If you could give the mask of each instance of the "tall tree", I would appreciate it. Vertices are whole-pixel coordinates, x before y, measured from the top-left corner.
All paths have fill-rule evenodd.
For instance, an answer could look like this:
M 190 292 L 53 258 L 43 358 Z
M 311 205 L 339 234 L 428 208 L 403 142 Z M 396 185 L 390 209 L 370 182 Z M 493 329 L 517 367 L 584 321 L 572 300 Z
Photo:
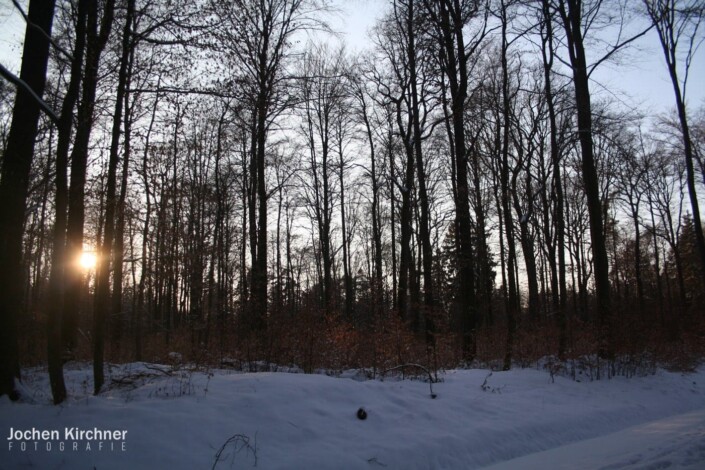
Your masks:
M 551 266 L 554 266 L 554 254 L 557 253 L 558 259 L 557 269 L 552 269 L 551 275 L 553 307 L 558 312 L 557 320 L 560 331 L 559 350 L 559 356 L 563 357 L 567 348 L 567 320 L 566 316 L 567 294 L 565 248 L 565 225 L 563 185 L 561 175 L 561 153 L 559 148 L 557 111 L 554 100 L 553 77 L 552 78 L 554 59 L 553 19 L 551 15 L 550 0 L 542 0 L 541 16 L 540 23 L 542 60 L 544 72 L 544 90 L 547 106 L 550 130 L 550 152 L 553 177 L 553 189 L 552 196 L 555 206 L 555 242 L 552 246 L 551 259 Z
M 369 177 L 371 181 L 372 198 L 371 205 L 372 233 L 373 263 L 373 280 L 372 287 L 374 304 L 377 309 L 382 307 L 383 269 L 382 240 L 380 214 L 380 205 L 381 191 L 377 158 L 377 149 L 373 132 L 373 127 L 369 102 L 371 101 L 365 81 L 359 77 L 352 76 L 348 80 L 352 96 L 356 104 L 356 111 L 364 126 L 364 131 L 369 149 Z
M 291 46 L 291 37 L 298 31 L 316 27 L 326 28 L 317 17 L 317 12 L 326 6 L 312 0 L 238 0 L 231 2 L 213 0 L 214 11 L 221 21 L 217 34 L 219 41 L 218 50 L 225 46 L 234 61 L 249 117 L 250 167 L 250 247 L 252 258 L 249 310 L 250 323 L 254 331 L 266 327 L 267 297 L 267 234 L 268 224 L 266 172 L 266 147 L 273 121 L 282 110 L 283 100 L 284 68 Z
M 14 379 L 20 377 L 17 331 L 16 326 L 22 303 L 22 239 L 29 179 L 41 110 L 39 101 L 44 92 L 52 26 L 54 15 L 55 0 L 31 0 L 27 14 L 23 54 L 19 78 L 28 88 L 18 87 L 10 130 L 5 151 L 3 155 L 0 185 L 0 264 L 0 349 L 0 396 L 6 394 L 13 400 L 18 397 L 14 384 Z
M 64 313 L 65 275 L 66 270 L 78 269 L 77 263 L 66 259 L 66 224 L 68 200 L 68 159 L 72 133 L 75 108 L 79 97 L 86 41 L 86 23 L 88 11 L 88 0 L 80 0 L 77 6 L 74 45 L 70 67 L 70 79 L 63 99 L 58 129 L 58 139 L 56 153 L 55 176 L 55 216 L 52 234 L 53 243 L 52 260 L 49 281 L 49 306 L 48 310 L 50 329 L 48 336 L 49 370 L 55 404 L 64 400 L 66 393 L 63 383 L 62 358 L 64 348 L 71 350 L 75 345 L 75 332 L 77 316 L 72 312 L 69 316 Z
M 454 151 L 455 187 L 455 198 L 458 252 L 458 310 L 462 327 L 462 345 L 465 358 L 471 361 L 476 355 L 476 323 L 474 265 L 472 228 L 470 214 L 467 160 L 474 156 L 469 154 L 466 143 L 465 118 L 465 107 L 468 96 L 468 84 L 469 60 L 482 43 L 487 31 L 487 13 L 483 11 L 484 6 L 483 2 L 472 0 L 463 1 L 455 0 L 443 0 L 436 2 L 425 0 L 425 7 L 433 22 L 436 36 L 439 43 L 443 76 L 448 83 L 452 124 L 452 135 Z M 465 38 L 465 27 L 472 20 L 477 20 L 481 23 L 469 38 Z
M 86 53 L 81 98 L 77 113 L 77 124 L 74 144 L 71 154 L 71 173 L 68 204 L 68 217 L 66 227 L 66 261 L 75 260 L 79 258 L 83 250 L 85 214 L 85 190 L 90 137 L 93 128 L 97 86 L 99 78 L 100 58 L 110 36 L 114 17 L 115 0 L 107 0 L 100 11 L 97 3 L 89 1 L 86 26 Z M 80 310 L 80 300 L 83 287 L 83 273 L 76 269 L 66 270 L 66 287 L 64 305 L 64 317 L 74 318 Z M 100 391 L 104 380 L 102 361 L 94 361 L 94 390 L 96 394 Z M 104 325 L 104 312 L 93 311 L 94 334 L 102 338 Z
M 702 41 L 702 33 L 699 29 L 705 17 L 705 6 L 701 1 L 693 0 L 643 0 L 648 14 L 658 34 L 674 92 L 677 112 L 681 130 L 686 168 L 686 181 L 691 204 L 695 242 L 700 262 L 702 278 L 705 286 L 705 242 L 695 181 L 694 150 L 689 127 L 686 105 L 686 90 L 691 63 L 698 46 Z M 685 52 L 682 69 L 679 60 L 679 55 Z
M 582 0 L 559 0 L 558 10 L 565 31 L 570 61 L 572 68 L 577 114 L 578 137 L 581 148 L 581 168 L 584 188 L 587 200 L 594 269 L 595 283 L 600 329 L 601 353 L 611 356 L 613 351 L 613 345 L 610 319 L 611 313 L 609 270 L 598 178 L 593 147 L 592 111 L 589 84 L 589 73 L 584 44 L 584 6 Z
M 117 176 L 120 138 L 123 118 L 123 108 L 126 92 L 128 65 L 130 54 L 131 30 L 135 6 L 135 0 L 127 0 L 127 9 L 125 14 L 118 74 L 118 78 L 112 124 L 108 168 L 103 237 L 97 251 L 96 282 L 94 304 L 94 332 L 93 357 L 96 383 L 103 383 L 102 370 L 102 365 L 104 357 L 104 337 L 106 312 L 110 311 L 112 305 L 110 294 L 110 278 L 111 264 L 114 271 L 116 260 L 113 245 L 115 234 L 116 213 L 118 209 L 117 184 Z M 101 386 L 96 385 L 96 394 Z M 128 158 L 127 153 L 124 158 Z M 95 366 L 100 363 L 100 367 Z
M 565 35 L 572 70 L 577 118 L 578 138 L 581 150 L 581 172 L 589 219 L 591 246 L 597 304 L 598 324 L 600 331 L 600 354 L 612 358 L 614 351 L 614 340 L 611 325 L 612 310 L 610 293 L 609 270 L 603 212 L 604 207 L 600 195 L 600 185 L 595 157 L 594 142 L 593 113 L 589 83 L 590 76 L 599 65 L 609 60 L 617 53 L 644 35 L 649 31 L 649 27 L 625 37 L 622 33 L 628 22 L 625 14 L 628 10 L 619 2 L 612 4 L 598 0 L 558 0 L 555 10 L 561 21 Z M 621 26 L 615 42 L 607 45 L 606 52 L 589 65 L 585 50 L 586 35 L 590 34 L 594 35 L 600 21 L 610 27 L 617 20 Z M 617 19 L 609 13 L 601 20 L 604 6 L 611 6 L 619 12 Z
M 507 338 L 503 369 L 509 370 L 511 365 L 518 310 L 518 281 L 515 272 L 516 262 L 514 224 L 511 211 L 510 179 L 515 182 L 517 177 L 510 178 L 509 154 L 510 150 L 510 138 L 512 133 L 511 102 L 509 76 L 508 51 L 509 43 L 507 35 L 508 21 L 506 1 L 502 0 L 500 10 L 501 30 L 502 34 L 501 51 L 501 101 L 502 136 L 501 145 L 501 190 L 502 212 L 504 216 L 504 225 L 507 241 L 508 303 L 507 312 Z
M 307 195 L 316 224 L 322 268 L 322 306 L 326 312 L 331 312 L 334 291 L 333 280 L 334 251 L 332 238 L 334 199 L 333 160 L 335 127 L 343 111 L 343 101 L 345 96 L 344 71 L 344 53 L 342 49 L 331 53 L 325 46 L 314 46 L 312 51 L 304 57 L 302 66 L 300 84 L 303 113 L 303 130 L 308 148 L 309 158 L 309 179 Z
M 417 31 L 422 29 L 420 12 L 416 12 L 414 0 L 410 0 L 404 6 L 403 19 L 405 29 L 406 51 L 406 56 L 408 71 L 412 134 L 408 137 L 413 144 L 418 185 L 418 199 L 420 211 L 419 230 L 422 252 L 425 333 L 427 343 L 431 344 L 435 341 L 433 335 L 435 331 L 434 316 L 436 304 L 433 281 L 433 254 L 431 244 L 429 205 L 429 198 L 427 189 L 425 159 L 422 150 L 422 142 L 426 137 L 421 133 L 428 114 L 428 105 L 423 88 L 423 82 L 420 90 L 419 85 L 422 65 L 424 44 L 418 45 Z

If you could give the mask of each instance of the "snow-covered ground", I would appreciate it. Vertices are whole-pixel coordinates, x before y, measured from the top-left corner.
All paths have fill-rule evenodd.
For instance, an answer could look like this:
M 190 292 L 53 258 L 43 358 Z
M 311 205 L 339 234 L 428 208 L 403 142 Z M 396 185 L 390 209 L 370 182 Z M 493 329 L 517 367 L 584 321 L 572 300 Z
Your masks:
M 0 428 L 4 450 L 0 456 L 0 468 L 195 469 L 259 468 L 268 469 L 365 469 L 369 468 L 438 469 L 500 468 L 507 469 L 569 469 L 674 468 L 705 469 L 705 368 L 691 374 L 672 373 L 660 370 L 648 377 L 579 382 L 530 369 L 495 372 L 490 377 L 487 370 L 461 370 L 445 372 L 442 382 L 432 385 L 437 398 L 430 397 L 429 384 L 418 380 L 357 380 L 353 373 L 337 377 L 284 373 L 188 372 L 139 363 L 112 368 L 111 378 L 120 381 L 99 397 L 92 396 L 91 370 L 88 365 L 65 371 L 71 397 L 66 404 L 56 407 L 49 404 L 47 375 L 41 371 L 29 371 L 24 382 L 26 401 L 12 404 L 6 397 L 0 399 Z M 119 431 L 106 439 L 79 438 L 80 429 Z M 367 419 L 361 420 L 355 416 L 361 406 L 367 411 Z M 40 431 L 55 432 L 51 440 L 43 440 Z M 9 439 L 11 431 L 23 433 L 19 439 Z M 37 434 L 23 438 L 34 428 Z
M 576 470 L 609 469 L 613 470 L 630 468 L 649 469 L 705 469 L 705 409 L 698 410 L 634 426 L 625 430 L 532 454 L 500 463 L 486 468 L 488 470 L 526 470 L 567 469 Z

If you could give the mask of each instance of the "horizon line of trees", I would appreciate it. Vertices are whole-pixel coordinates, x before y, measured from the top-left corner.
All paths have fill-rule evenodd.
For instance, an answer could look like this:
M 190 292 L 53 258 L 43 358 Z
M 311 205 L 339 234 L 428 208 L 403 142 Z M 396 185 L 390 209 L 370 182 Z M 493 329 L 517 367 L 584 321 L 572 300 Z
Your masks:
M 705 110 L 686 107 L 687 77 L 701 41 L 705 6 L 695 0 L 644 0 L 638 4 L 619 0 L 388 0 L 388 9 L 370 33 L 371 49 L 358 56 L 330 43 L 332 4 L 322 0 L 208 0 L 198 4 L 177 0 L 30 0 L 27 10 L 12 2 L 27 24 L 20 75 L 0 66 L 0 137 L 2 164 L 0 191 L 0 393 L 17 399 L 15 383 L 29 351 L 47 358 L 54 403 L 66 400 L 62 363 L 92 350 L 95 394 L 104 387 L 106 354 L 114 360 L 142 360 L 159 348 L 187 347 L 194 357 L 239 355 L 249 360 L 299 358 L 310 361 L 332 348 L 376 351 L 357 362 L 360 366 L 392 343 L 397 362 L 413 351 L 434 368 L 451 361 L 469 363 L 486 356 L 487 343 L 505 370 L 512 366 L 524 335 L 551 336 L 539 352 L 564 359 L 580 351 L 583 334 L 593 338 L 590 351 L 611 362 L 624 351 L 624 337 L 632 338 L 642 350 L 658 346 L 636 338 L 649 329 L 669 332 L 660 341 L 677 341 L 685 329 L 700 331 L 705 295 L 705 246 L 698 194 L 705 186 Z M 673 86 L 675 115 L 642 115 L 594 92 L 591 74 L 648 35 L 658 37 Z M 96 252 L 96 268 L 82 268 L 78 261 L 84 251 Z

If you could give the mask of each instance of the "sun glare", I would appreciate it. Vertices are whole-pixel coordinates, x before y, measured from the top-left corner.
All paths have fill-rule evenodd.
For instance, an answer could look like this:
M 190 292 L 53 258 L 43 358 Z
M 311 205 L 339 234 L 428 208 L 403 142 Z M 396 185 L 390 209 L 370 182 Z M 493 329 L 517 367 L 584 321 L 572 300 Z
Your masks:
M 91 252 L 82 252 L 79 259 L 79 264 L 83 269 L 88 270 L 94 268 L 96 264 L 97 259 L 95 253 Z

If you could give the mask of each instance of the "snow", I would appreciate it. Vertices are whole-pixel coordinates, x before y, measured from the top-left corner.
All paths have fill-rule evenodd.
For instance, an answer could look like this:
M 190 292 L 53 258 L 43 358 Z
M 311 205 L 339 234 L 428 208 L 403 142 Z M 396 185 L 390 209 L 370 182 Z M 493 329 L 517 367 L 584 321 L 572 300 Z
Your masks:
M 652 469 L 681 468 L 702 469 L 705 465 L 705 408 L 696 411 L 682 414 L 636 426 L 604 436 L 586 440 L 503 462 L 486 468 L 486 470 L 545 470 L 549 461 L 552 469 L 590 470 L 595 469 L 614 470 L 631 468 Z
M 438 398 L 431 399 L 428 383 L 418 380 L 363 380 L 352 371 L 339 377 L 276 372 L 242 373 L 217 369 L 208 373 L 140 363 L 110 367 L 112 387 L 99 396 L 93 396 L 90 365 L 76 366 L 65 372 L 71 399 L 60 407 L 51 406 L 47 376 L 43 370 L 28 371 L 23 385 L 26 401 L 12 404 L 5 396 L 0 401 L 0 421 L 4 451 L 0 457 L 0 468 L 207 469 L 216 464 L 216 454 L 228 439 L 215 468 L 256 468 L 273 469 L 308 468 L 362 469 L 376 468 L 433 469 L 501 468 L 514 469 L 549 468 L 705 468 L 705 368 L 687 375 L 659 370 L 652 376 L 578 382 L 534 369 L 493 372 L 478 369 L 447 371 L 433 388 Z M 85 449 L 83 440 L 75 451 L 68 440 L 63 452 L 56 441 L 48 452 L 44 442 L 27 441 L 24 452 L 18 440 L 7 440 L 10 430 L 60 430 L 63 436 L 64 428 L 127 430 L 123 451 L 121 441 Z M 359 420 L 355 415 L 361 406 L 367 411 L 367 419 Z

